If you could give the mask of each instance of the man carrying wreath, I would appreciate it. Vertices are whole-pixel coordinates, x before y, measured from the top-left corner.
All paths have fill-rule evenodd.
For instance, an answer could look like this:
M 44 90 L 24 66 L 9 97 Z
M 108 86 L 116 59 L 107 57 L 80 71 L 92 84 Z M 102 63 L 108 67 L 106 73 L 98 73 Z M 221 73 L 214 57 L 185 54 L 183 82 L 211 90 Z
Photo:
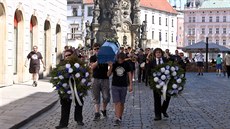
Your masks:
M 162 105 L 161 103 L 161 94 L 159 93 L 155 90 L 153 90 L 154 100 L 155 119 L 153 120 L 158 121 L 162 119 L 162 117 L 161 112 L 163 115 L 163 116 L 168 118 L 169 117 L 167 113 L 167 109 L 169 105 L 170 99 L 171 97 L 167 95 L 165 100 L 164 100 Z M 153 57 L 154 55 L 153 61 L 152 59 L 149 63 L 149 69 L 154 69 L 156 67 L 161 64 L 167 63 L 168 61 L 168 59 L 164 57 L 163 56 L 163 52 L 161 48 L 156 48 L 153 52 Z M 151 72 L 149 72 L 149 77 L 152 77 Z M 152 70 L 148 70 L 150 71 Z

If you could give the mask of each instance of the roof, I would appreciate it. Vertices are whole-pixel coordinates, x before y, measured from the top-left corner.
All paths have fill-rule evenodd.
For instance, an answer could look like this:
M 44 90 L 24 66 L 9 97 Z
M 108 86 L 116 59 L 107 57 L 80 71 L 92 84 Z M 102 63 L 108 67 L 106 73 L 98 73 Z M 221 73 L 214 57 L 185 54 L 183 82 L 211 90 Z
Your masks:
M 202 41 L 199 42 L 188 46 L 187 46 L 183 48 L 182 47 L 182 51 L 189 52 L 198 52 L 200 51 L 205 52 L 206 50 L 206 42 Z M 208 43 L 208 46 L 209 52 L 229 52 L 230 50 L 230 49 L 224 46 L 216 44 L 217 43 Z
M 224 8 L 230 8 L 230 1 L 228 0 L 208 0 L 210 1 L 205 1 L 200 8 L 203 9 L 209 9 Z
M 176 14 L 177 12 L 170 4 L 167 0 L 140 0 L 140 5 L 141 7 L 145 7 L 157 10 L 164 11 L 170 13 L 174 13 Z M 92 4 L 95 2 L 92 0 L 84 0 L 84 4 Z
M 140 0 L 140 5 L 143 7 L 147 7 L 153 9 L 167 12 L 172 13 L 177 13 L 177 12 L 170 4 L 167 0 Z
M 93 4 L 94 3 L 93 0 L 84 0 L 84 2 L 83 0 L 84 4 Z

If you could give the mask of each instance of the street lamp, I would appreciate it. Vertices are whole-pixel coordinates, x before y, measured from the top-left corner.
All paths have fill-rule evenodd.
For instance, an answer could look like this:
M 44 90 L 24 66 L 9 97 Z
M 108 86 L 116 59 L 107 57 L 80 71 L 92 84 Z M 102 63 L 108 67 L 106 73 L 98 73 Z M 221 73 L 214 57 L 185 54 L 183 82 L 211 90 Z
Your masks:
M 206 72 L 208 72 L 208 37 L 206 37 Z

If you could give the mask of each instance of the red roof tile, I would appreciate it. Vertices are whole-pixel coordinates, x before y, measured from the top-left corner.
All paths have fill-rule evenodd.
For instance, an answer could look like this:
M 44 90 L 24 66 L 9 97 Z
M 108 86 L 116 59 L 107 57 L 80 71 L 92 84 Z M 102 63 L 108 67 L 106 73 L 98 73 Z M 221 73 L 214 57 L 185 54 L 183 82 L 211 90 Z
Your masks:
M 153 9 L 167 12 L 172 13 L 176 13 L 178 12 L 174 9 L 173 8 L 167 1 L 168 0 L 140 0 L 140 5 L 143 7 L 145 7 Z M 84 0 L 84 4 L 92 4 L 95 2 L 92 0 Z
M 140 5 L 144 7 L 148 7 L 149 8 L 158 10 L 167 12 L 172 13 L 176 13 L 178 12 L 174 9 L 173 8 L 167 1 L 168 0 L 140 0 Z
M 93 4 L 95 2 L 92 0 L 84 0 L 84 4 Z

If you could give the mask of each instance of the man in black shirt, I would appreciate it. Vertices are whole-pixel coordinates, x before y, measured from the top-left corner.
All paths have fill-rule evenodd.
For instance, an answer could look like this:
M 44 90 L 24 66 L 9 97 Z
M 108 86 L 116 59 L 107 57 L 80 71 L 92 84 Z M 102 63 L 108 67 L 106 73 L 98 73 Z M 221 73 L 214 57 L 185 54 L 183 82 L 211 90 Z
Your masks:
M 92 86 L 93 98 L 93 100 L 95 104 L 95 114 L 94 121 L 95 121 L 99 120 L 101 115 L 100 114 L 100 93 L 102 93 L 103 102 L 102 105 L 102 111 L 101 111 L 104 117 L 106 117 L 106 109 L 108 102 L 109 104 L 110 98 L 110 92 L 109 81 L 109 77 L 107 76 L 108 68 L 108 64 L 98 64 L 98 60 L 97 56 L 100 45 L 97 43 L 96 42 L 93 46 L 94 55 L 90 57 L 90 65 L 91 69 L 93 72 L 93 78 L 94 78 Z

